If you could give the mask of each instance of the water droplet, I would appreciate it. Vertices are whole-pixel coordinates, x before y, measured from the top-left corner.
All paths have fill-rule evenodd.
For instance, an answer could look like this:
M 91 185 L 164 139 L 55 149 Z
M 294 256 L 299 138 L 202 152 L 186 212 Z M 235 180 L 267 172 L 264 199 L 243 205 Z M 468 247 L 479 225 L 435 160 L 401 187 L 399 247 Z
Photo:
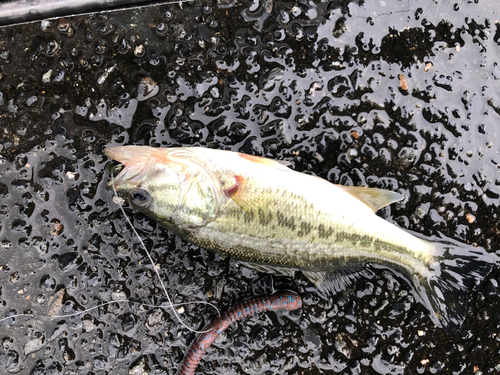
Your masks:
M 161 22 L 156 27 L 156 31 L 159 35 L 163 35 L 168 32 L 168 27 L 165 23 Z

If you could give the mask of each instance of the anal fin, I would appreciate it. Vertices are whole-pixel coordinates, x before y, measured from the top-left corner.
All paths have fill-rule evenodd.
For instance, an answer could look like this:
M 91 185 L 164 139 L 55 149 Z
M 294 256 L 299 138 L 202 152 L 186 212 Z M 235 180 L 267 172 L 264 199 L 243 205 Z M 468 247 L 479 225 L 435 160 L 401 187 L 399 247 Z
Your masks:
M 337 268 L 335 271 L 327 273 L 328 272 L 301 271 L 311 282 L 315 284 L 317 288 L 323 291 L 334 293 L 337 293 L 345 290 L 356 282 L 360 277 L 369 277 L 373 275 L 373 271 L 369 268 L 361 267 L 351 267 L 347 266 Z

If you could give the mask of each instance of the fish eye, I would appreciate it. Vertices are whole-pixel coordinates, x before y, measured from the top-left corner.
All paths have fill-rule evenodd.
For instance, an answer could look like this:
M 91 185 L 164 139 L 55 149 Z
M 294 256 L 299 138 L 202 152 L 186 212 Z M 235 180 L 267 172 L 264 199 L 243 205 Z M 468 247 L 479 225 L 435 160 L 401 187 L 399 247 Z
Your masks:
M 150 206 L 151 200 L 151 195 L 146 190 L 142 189 L 134 189 L 129 192 L 129 197 L 131 204 L 142 208 L 146 208 Z

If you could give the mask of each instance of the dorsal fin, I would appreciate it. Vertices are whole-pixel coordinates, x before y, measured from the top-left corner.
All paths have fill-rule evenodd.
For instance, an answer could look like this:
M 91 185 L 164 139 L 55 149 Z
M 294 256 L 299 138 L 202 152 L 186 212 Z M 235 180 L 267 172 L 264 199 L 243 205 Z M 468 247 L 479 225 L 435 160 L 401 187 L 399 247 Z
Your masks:
M 257 163 L 275 167 L 282 170 L 288 170 L 288 168 L 287 168 L 291 163 L 287 161 L 281 160 L 276 160 L 263 157 L 257 156 L 241 153 L 239 153 L 239 156 L 247 160 Z
M 341 188 L 370 207 L 374 212 L 388 205 L 403 200 L 404 196 L 398 193 L 387 190 L 374 188 L 364 187 L 345 186 L 341 186 Z

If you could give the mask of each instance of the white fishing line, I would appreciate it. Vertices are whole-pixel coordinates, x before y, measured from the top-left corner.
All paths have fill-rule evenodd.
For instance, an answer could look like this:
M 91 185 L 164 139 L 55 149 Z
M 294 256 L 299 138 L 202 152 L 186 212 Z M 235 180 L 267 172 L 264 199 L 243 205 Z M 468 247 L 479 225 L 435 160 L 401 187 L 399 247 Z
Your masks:
M 203 301 L 199 301 L 179 303 L 167 305 L 161 304 L 163 305 L 156 305 L 144 303 L 143 302 L 126 299 L 118 299 L 120 300 L 115 300 L 104 303 L 94 307 L 89 308 L 85 310 L 74 313 L 61 315 L 55 315 L 50 317 L 55 318 L 63 318 L 75 316 L 83 314 L 87 312 L 110 304 L 123 302 L 134 303 L 153 308 L 158 307 L 174 307 L 193 304 L 205 304 L 209 305 L 217 310 L 218 314 L 220 315 L 219 309 L 212 304 L 208 302 Z
M 14 315 L 13 315 L 0 319 L 0 322 L 7 321 L 5 320 L 13 319 L 19 317 L 30 316 L 34 316 L 34 314 L 16 314 Z
M 154 262 L 142 239 L 138 233 L 130 220 L 127 215 L 122 205 L 118 203 L 119 207 L 127 222 L 130 227 L 135 235 L 138 239 L 143 249 L 146 253 L 157 276 L 168 302 L 168 307 L 170 307 L 176 318 L 185 328 L 192 332 L 197 333 L 205 333 L 209 331 L 198 331 L 191 328 L 185 324 L 178 314 L 173 304 L 169 295 L 159 272 L 156 267 Z M 119 197 L 116 190 L 114 183 L 114 175 L 111 171 L 111 175 L 113 183 L 111 185 L 116 198 L 119 202 Z M 194 303 L 202 303 L 207 304 L 213 307 L 217 312 L 219 316 L 221 316 L 220 312 L 216 306 L 208 302 L 202 301 L 191 302 Z
M 154 308 L 155 307 L 175 307 L 184 305 L 197 304 L 205 304 L 215 308 L 220 316 L 220 312 L 217 307 L 212 304 L 208 302 L 203 301 L 199 301 L 179 303 L 168 305 L 154 305 L 132 300 L 126 299 L 119 299 L 103 303 L 98 305 L 84 310 L 73 313 L 60 315 L 52 315 L 48 317 L 53 318 L 64 318 L 76 316 L 84 314 L 88 312 L 111 304 L 125 302 L 139 304 L 145 306 Z M 37 315 L 28 313 L 24 313 L 22 314 L 17 314 L 8 316 L 4 318 L 0 319 L 0 322 L 20 317 L 33 316 Z

